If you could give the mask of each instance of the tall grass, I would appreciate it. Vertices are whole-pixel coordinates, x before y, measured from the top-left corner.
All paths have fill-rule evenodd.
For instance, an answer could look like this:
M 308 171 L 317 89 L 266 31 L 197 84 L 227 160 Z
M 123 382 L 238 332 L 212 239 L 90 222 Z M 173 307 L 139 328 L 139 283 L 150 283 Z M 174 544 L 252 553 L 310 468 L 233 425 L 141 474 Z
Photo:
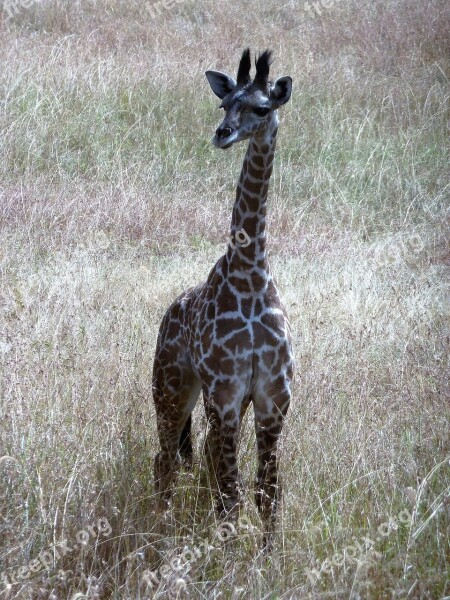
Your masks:
M 0 599 L 123 598 L 368 598 L 441 599 L 450 595 L 449 286 L 450 281 L 448 147 L 449 13 L 444 0 L 396 0 L 365 2 L 337 0 L 318 16 L 306 18 L 302 2 L 186 0 L 152 20 L 144 2 L 114 0 L 75 2 L 42 0 L 1 24 L 0 115 L 0 372 Z M 268 558 L 259 553 L 261 531 L 252 493 L 256 454 L 251 415 L 245 420 L 240 451 L 247 521 L 234 542 L 220 543 L 209 490 L 203 488 L 201 447 L 205 427 L 201 399 L 195 411 L 196 456 L 193 475 L 182 472 L 163 541 L 153 501 L 152 462 L 158 446 L 151 394 L 151 368 L 159 322 L 168 304 L 180 290 L 203 280 L 225 247 L 235 186 L 243 155 L 243 145 L 221 154 L 209 142 L 221 116 L 203 74 L 208 67 L 234 72 L 242 47 L 275 49 L 274 76 L 289 74 L 294 78 L 293 101 L 280 112 L 280 132 L 269 205 L 270 262 L 291 319 L 298 370 L 294 398 L 283 436 L 281 463 L 285 492 L 274 553 Z M 187 574 L 170 570 L 151 587 L 148 577 L 187 548 L 198 550 Z M 47 555 L 46 565 L 20 580 L 18 570 Z M 368 537 L 374 543 L 353 559 L 350 548 Z M 71 549 L 64 557 L 55 545 L 64 540 Z M 99 532 L 99 518 L 104 517 L 112 529 Z

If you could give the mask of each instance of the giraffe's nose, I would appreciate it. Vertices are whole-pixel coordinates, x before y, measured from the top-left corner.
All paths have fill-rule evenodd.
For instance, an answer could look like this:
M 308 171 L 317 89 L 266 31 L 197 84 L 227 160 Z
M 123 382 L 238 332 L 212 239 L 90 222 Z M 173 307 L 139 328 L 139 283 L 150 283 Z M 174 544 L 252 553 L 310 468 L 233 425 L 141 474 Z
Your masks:
M 219 138 L 223 138 L 225 139 L 230 136 L 232 132 L 231 128 L 227 127 L 219 127 L 216 131 L 216 136 Z

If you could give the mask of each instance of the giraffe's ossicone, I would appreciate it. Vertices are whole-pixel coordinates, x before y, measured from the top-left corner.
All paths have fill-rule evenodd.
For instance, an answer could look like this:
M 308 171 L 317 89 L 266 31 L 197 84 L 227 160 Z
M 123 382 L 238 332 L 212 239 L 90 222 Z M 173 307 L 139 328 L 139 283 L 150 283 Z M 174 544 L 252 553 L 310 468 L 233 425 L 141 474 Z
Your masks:
M 206 76 L 214 93 L 220 98 L 226 116 L 213 137 L 214 146 L 224 149 L 247 138 L 248 146 L 239 180 L 232 214 L 230 242 L 225 253 L 212 269 L 206 282 L 183 293 L 169 306 L 160 326 L 153 371 L 153 393 L 157 416 L 158 434 L 161 448 L 155 459 L 155 483 L 160 508 L 168 508 L 181 457 L 190 463 L 192 458 L 191 429 L 191 413 L 202 390 L 208 423 L 208 432 L 205 446 L 212 480 L 217 483 L 218 513 L 229 518 L 237 513 L 240 501 L 237 448 L 240 425 L 248 405 L 253 403 L 258 456 L 258 468 L 256 478 L 256 502 L 267 533 L 273 531 L 281 490 L 277 466 L 277 444 L 290 402 L 294 363 L 289 323 L 269 269 L 266 245 L 266 203 L 274 156 L 278 123 L 277 109 L 290 99 L 292 84 L 290 76 L 269 82 L 270 51 L 266 51 L 257 58 L 255 79 L 250 78 L 251 63 L 248 48 L 241 57 L 236 81 L 224 73 L 207 70 Z

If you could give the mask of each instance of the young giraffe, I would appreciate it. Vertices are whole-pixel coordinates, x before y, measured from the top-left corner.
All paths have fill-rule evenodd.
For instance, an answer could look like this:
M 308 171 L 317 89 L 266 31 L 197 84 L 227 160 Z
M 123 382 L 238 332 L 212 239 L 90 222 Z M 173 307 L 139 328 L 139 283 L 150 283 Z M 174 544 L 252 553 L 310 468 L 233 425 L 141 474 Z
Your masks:
M 269 270 L 266 247 L 266 202 L 274 155 L 278 123 L 277 109 L 290 99 L 292 84 L 291 77 L 281 77 L 273 83 L 268 81 L 271 52 L 266 50 L 256 61 L 256 75 L 252 82 L 250 51 L 246 48 L 240 61 L 236 82 L 226 74 L 207 70 L 206 75 L 213 92 L 222 100 L 225 118 L 214 134 L 213 145 L 224 149 L 239 141 L 248 139 L 249 143 L 238 185 L 231 223 L 231 239 L 225 255 L 218 260 L 205 283 L 184 292 L 169 307 L 161 323 L 154 362 L 153 391 L 161 450 L 155 458 L 155 483 L 161 508 L 168 508 L 181 456 L 190 463 L 192 456 L 191 431 L 191 414 L 201 389 L 209 425 L 206 447 L 209 468 L 218 485 L 218 509 L 220 515 L 236 516 L 240 501 L 237 448 L 240 425 L 249 403 L 253 403 L 259 464 L 256 479 L 256 503 L 267 532 L 273 531 L 281 489 L 277 471 L 277 443 L 290 402 L 294 364 L 288 320 Z

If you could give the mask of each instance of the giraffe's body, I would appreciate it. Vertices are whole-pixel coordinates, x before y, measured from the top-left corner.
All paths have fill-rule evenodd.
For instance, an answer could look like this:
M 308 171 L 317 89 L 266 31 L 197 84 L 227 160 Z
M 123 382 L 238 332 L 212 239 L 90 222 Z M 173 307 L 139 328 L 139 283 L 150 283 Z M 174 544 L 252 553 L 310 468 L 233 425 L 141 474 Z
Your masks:
M 272 169 L 278 123 L 276 110 L 268 111 L 262 129 L 258 120 L 246 129 L 241 121 L 237 129 L 233 130 L 233 123 L 244 92 L 249 90 L 259 99 L 261 84 L 256 80 L 252 83 L 242 75 L 249 57 L 247 50 L 242 57 L 237 86 L 231 79 L 217 83 L 217 77 L 228 77 L 215 71 L 206 73 L 214 91 L 222 98 L 227 117 L 216 133 L 215 143 L 220 147 L 229 147 L 229 137 L 249 138 L 249 143 L 237 189 L 231 227 L 231 239 L 226 252 L 212 269 L 206 282 L 181 294 L 168 309 L 161 324 L 154 363 L 153 388 L 161 450 L 155 461 L 155 478 L 162 506 L 168 505 L 179 459 L 178 451 L 188 459 L 192 452 L 190 437 L 190 415 L 202 389 L 209 426 L 207 450 L 210 466 L 218 485 L 219 510 L 223 514 L 235 512 L 239 502 L 237 451 L 238 436 L 242 417 L 251 401 L 254 408 L 259 464 L 256 482 L 256 499 L 261 515 L 269 529 L 273 527 L 280 487 L 277 472 L 277 442 L 290 401 L 293 372 L 293 359 L 288 321 L 269 270 L 266 251 L 265 221 L 267 192 Z M 226 84 L 232 89 L 226 93 L 221 86 Z M 264 52 L 267 62 L 267 75 L 270 54 Z

